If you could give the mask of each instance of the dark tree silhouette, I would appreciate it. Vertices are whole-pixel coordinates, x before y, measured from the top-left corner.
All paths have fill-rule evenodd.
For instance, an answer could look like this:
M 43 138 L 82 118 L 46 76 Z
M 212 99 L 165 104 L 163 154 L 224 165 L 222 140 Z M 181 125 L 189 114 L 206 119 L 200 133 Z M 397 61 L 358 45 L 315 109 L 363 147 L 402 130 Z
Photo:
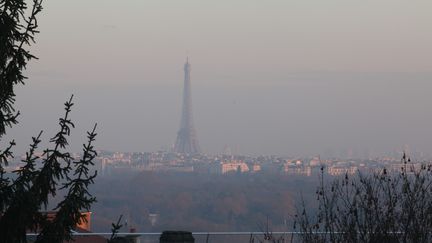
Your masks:
M 32 0 L 30 7 L 26 0 L 0 0 L 0 242 L 27 242 L 26 232 L 32 230 L 40 232 L 37 238 L 36 242 L 61 242 L 71 239 L 71 230 L 84 219 L 81 215 L 81 210 L 89 210 L 95 199 L 88 191 L 88 185 L 93 184 L 96 173 L 90 174 L 89 169 L 96 155 L 93 145 L 96 135 L 95 131 L 96 125 L 91 132 L 88 132 L 88 142 L 83 145 L 83 155 L 77 160 L 67 151 L 69 134 L 74 125 L 70 118 L 71 109 L 73 105 L 72 98 L 65 103 L 65 116 L 59 119 L 59 131 L 50 140 L 51 148 L 45 149 L 42 156 L 36 156 L 36 151 L 41 140 L 41 131 L 38 136 L 34 137 L 21 167 L 13 172 L 15 176 L 6 173 L 5 168 L 13 157 L 12 149 L 16 142 L 12 141 L 2 150 L 1 143 L 4 136 L 9 128 L 16 124 L 19 112 L 14 109 L 15 97 L 14 87 L 19 84 L 23 84 L 26 78 L 23 73 L 29 60 L 36 58 L 27 49 L 34 41 L 38 26 L 36 16 L 42 11 L 42 0 Z M 66 197 L 54 208 L 57 212 L 54 219 L 48 220 L 47 215 L 40 211 L 47 209 L 50 198 L 55 196 L 59 190 L 66 190 Z M 39 167 L 36 162 L 42 162 Z
M 400 172 L 391 174 L 385 169 L 378 173 L 366 174 L 359 173 L 351 177 L 347 175 L 343 178 L 337 179 L 328 184 L 323 179 L 323 172 L 321 176 L 321 181 L 316 193 L 318 202 L 318 208 L 314 214 L 311 209 L 303 205 L 296 216 L 295 229 L 303 232 L 301 238 L 303 242 L 432 242 L 432 166 L 424 164 L 417 168 L 412 164 L 410 159 L 404 154 L 402 160 L 402 166 Z

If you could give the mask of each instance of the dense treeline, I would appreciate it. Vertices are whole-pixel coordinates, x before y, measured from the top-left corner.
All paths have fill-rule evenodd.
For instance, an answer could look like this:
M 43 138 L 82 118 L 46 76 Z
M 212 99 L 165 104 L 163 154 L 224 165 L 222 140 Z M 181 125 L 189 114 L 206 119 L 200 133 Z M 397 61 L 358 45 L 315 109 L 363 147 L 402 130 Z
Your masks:
M 141 231 L 160 231 L 168 229 L 180 229 L 196 231 L 256 231 L 263 230 L 268 218 L 273 230 L 286 230 L 290 229 L 295 210 L 294 206 L 297 201 L 301 191 L 309 192 L 314 191 L 317 180 L 312 178 L 296 177 L 280 175 L 252 174 L 213 175 L 186 173 L 158 173 L 145 172 L 134 175 L 113 175 L 109 177 L 99 178 L 95 186 L 94 191 L 99 203 L 93 206 L 94 218 L 93 229 L 97 231 L 106 229 L 110 222 L 119 214 L 124 214 L 128 222 L 128 227 L 133 227 Z M 157 221 L 152 227 L 148 214 L 158 214 Z M 313 197 L 315 193 L 308 193 L 304 197 Z

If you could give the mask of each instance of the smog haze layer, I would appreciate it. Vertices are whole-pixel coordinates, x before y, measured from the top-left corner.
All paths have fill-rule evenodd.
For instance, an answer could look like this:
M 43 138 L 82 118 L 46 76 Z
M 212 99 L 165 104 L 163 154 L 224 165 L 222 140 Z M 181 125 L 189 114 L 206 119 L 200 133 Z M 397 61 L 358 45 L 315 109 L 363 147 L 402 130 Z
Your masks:
M 83 137 L 94 122 L 99 122 L 98 148 L 117 151 L 152 151 L 172 148 L 180 122 L 183 81 L 183 65 L 188 54 L 192 68 L 192 95 L 195 126 L 203 152 L 219 153 L 228 148 L 235 153 L 252 154 L 304 155 L 329 153 L 352 149 L 365 153 L 401 150 L 408 147 L 412 150 L 429 151 L 432 146 L 432 115 L 430 111 L 432 83 L 432 32 L 430 28 L 432 2 L 422 1 L 382 0 L 356 2 L 339 0 L 317 1 L 189 1 L 111 1 L 46 1 L 44 11 L 39 21 L 41 31 L 33 48 L 35 53 L 40 59 L 31 63 L 27 71 L 28 81 L 17 90 L 17 107 L 22 113 L 19 126 L 8 134 L 23 147 L 31 142 L 28 134 L 36 134 L 43 128 L 45 138 L 53 135 L 57 123 L 55 118 L 62 114 L 62 104 L 73 92 L 77 104 L 72 116 L 78 123 L 73 137 Z M 71 144 L 77 152 L 80 144 Z

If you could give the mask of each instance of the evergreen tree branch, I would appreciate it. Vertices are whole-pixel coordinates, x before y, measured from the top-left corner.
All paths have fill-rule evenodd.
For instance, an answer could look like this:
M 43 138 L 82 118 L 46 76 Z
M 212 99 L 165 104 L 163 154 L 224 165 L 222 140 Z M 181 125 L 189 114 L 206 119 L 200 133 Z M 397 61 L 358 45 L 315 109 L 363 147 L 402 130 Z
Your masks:
M 6 133 L 6 127 L 11 127 L 18 122 L 17 119 L 19 112 L 15 112 L 13 105 L 15 101 L 14 85 L 24 82 L 25 77 L 22 73 L 26 68 L 27 62 L 36 57 L 27 50 L 24 49 L 24 45 L 28 46 L 33 42 L 35 34 L 38 33 L 37 27 L 38 27 L 36 16 L 42 11 L 42 0 L 33 0 L 32 8 L 28 17 L 26 15 L 27 3 L 23 0 L 0 0 L 0 6 L 2 6 L 0 13 L 0 43 L 1 50 L 0 55 L 0 137 Z M 26 25 L 20 23 L 24 21 Z
M 15 142 L 14 140 L 9 143 L 9 145 L 5 150 L 0 153 L 0 214 L 2 214 L 7 206 L 9 201 L 12 194 L 12 191 L 10 187 L 10 179 L 4 176 L 6 172 L 3 166 L 3 163 L 6 167 L 8 164 L 9 159 L 13 158 L 13 154 L 10 150 L 15 146 Z
M 34 168 L 31 162 L 27 164 L 26 171 L 22 171 L 22 175 L 29 176 L 27 179 L 21 176 L 17 179 L 10 202 L 9 207 L 5 210 L 4 214 L 0 219 L 0 242 L 25 242 L 25 234 L 27 229 L 35 229 L 46 223 L 46 217 L 39 212 L 42 207 L 46 208 L 48 204 L 48 200 L 49 196 L 55 196 L 57 191 L 57 184 L 59 180 L 64 178 L 71 169 L 70 165 L 72 158 L 68 152 L 64 152 L 60 151 L 68 145 L 67 138 L 70 134 L 70 128 L 74 126 L 69 117 L 70 112 L 73 105 L 72 100 L 73 96 L 65 103 L 65 113 L 64 117 L 59 119 L 60 130 L 50 141 L 54 144 L 54 148 L 45 150 L 43 156 L 45 157 L 42 162 L 43 166 L 39 171 L 32 171 Z M 30 149 L 29 157 L 33 159 L 33 153 L 40 141 L 37 137 Z
M 94 165 L 93 160 L 97 156 L 97 152 L 94 150 L 93 143 L 97 134 L 96 133 L 96 124 L 92 131 L 88 133 L 88 143 L 83 145 L 83 157 L 78 161 L 73 162 L 75 170 L 74 174 L 75 178 L 63 183 L 63 187 L 60 189 L 68 189 L 68 193 L 64 198 L 57 206 L 54 210 L 59 210 L 52 222 L 48 222 L 38 236 L 36 243 L 51 242 L 60 242 L 72 240 L 71 232 L 76 226 L 79 223 L 86 219 L 82 216 L 82 210 L 89 211 L 92 203 L 96 202 L 96 198 L 91 195 L 88 190 L 88 186 L 93 183 L 97 173 L 90 175 L 89 172 L 89 166 Z

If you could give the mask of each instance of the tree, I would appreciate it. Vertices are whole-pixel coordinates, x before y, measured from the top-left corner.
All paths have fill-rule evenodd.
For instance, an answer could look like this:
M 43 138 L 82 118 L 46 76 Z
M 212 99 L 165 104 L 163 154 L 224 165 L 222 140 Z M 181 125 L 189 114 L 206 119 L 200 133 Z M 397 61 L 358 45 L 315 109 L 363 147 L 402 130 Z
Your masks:
M 67 150 L 69 136 L 74 124 L 70 118 L 71 109 L 73 105 L 72 97 L 65 104 L 65 115 L 59 119 L 59 131 L 50 139 L 51 147 L 44 150 L 42 156 L 36 156 L 36 151 L 41 140 L 41 131 L 38 136 L 34 137 L 21 167 L 14 172 L 16 176 L 14 180 L 6 173 L 5 168 L 13 157 L 12 149 L 16 144 L 12 140 L 3 150 L 0 146 L 0 242 L 27 242 L 25 233 L 29 230 L 37 230 L 40 232 L 35 242 L 61 242 L 71 239 L 71 231 L 79 221 L 85 220 L 81 215 L 81 210 L 89 210 L 91 205 L 96 199 L 88 192 L 88 185 L 93 184 L 96 173 L 90 174 L 89 168 L 97 154 L 93 146 L 96 135 L 95 131 L 96 125 L 88 134 L 88 142 L 83 145 L 83 153 L 80 160 L 73 157 Z M 15 97 L 14 87 L 19 84 L 24 84 L 25 77 L 23 73 L 29 60 L 37 58 L 26 49 L 34 42 L 35 33 L 38 33 L 37 15 L 42 11 L 42 0 L 32 0 L 30 7 L 25 0 L 0 0 L 0 143 L 8 129 L 18 122 L 19 112 L 14 109 Z M 49 221 L 46 215 L 40 211 L 47 209 L 50 197 L 55 196 L 60 190 L 64 190 L 66 194 L 62 201 L 55 207 L 56 217 Z M 36 164 L 41 161 L 40 167 Z
M 424 164 L 417 168 L 404 153 L 402 160 L 400 173 L 390 173 L 385 169 L 379 172 L 368 174 L 359 173 L 351 177 L 347 175 L 343 178 L 336 179 L 327 185 L 324 181 L 322 172 L 320 185 L 317 190 L 318 207 L 315 214 L 303 205 L 297 215 L 294 227 L 302 232 L 301 236 L 302 242 L 432 242 L 432 166 Z

